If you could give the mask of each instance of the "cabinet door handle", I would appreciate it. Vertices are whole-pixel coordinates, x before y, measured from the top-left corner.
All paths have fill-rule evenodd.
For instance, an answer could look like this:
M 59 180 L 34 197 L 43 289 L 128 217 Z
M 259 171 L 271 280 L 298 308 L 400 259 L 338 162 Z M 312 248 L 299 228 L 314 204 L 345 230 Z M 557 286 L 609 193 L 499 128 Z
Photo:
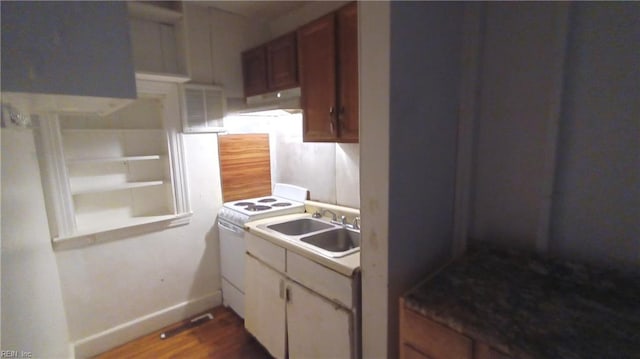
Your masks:
M 334 134 L 336 129 L 335 120 L 335 108 L 332 106 L 330 106 L 329 110 L 330 128 L 331 133 Z
M 285 284 L 283 279 L 281 279 L 279 285 L 279 295 L 281 299 L 285 299 Z
M 291 300 L 291 294 L 290 287 L 286 287 L 285 292 L 285 300 L 286 302 L 290 302 Z

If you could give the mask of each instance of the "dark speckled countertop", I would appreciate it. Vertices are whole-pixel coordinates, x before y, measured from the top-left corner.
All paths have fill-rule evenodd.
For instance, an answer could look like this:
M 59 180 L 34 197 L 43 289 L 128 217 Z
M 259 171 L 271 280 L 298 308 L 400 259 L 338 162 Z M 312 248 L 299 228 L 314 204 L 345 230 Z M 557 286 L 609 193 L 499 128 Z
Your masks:
M 550 259 L 515 251 L 492 248 L 474 249 L 410 291 L 405 297 L 405 305 L 429 318 L 492 346 L 516 358 L 547 358 L 552 359 L 595 358 L 602 359 L 640 358 L 640 276 Z

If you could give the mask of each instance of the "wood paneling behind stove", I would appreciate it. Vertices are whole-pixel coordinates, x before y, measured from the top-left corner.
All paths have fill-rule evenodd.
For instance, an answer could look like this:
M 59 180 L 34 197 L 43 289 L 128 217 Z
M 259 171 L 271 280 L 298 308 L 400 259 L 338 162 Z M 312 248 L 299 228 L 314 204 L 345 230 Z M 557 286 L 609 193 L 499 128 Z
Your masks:
M 270 157 L 269 138 L 268 134 L 240 134 L 219 136 L 219 145 L 220 165 L 223 200 L 225 202 L 271 195 L 271 178 Z

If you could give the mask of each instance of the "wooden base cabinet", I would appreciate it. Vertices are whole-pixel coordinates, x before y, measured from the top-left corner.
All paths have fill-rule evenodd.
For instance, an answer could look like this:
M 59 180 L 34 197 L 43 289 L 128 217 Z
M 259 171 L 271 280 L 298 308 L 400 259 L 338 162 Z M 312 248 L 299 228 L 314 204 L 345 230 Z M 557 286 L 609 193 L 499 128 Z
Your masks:
M 358 354 L 357 345 L 356 313 L 355 308 L 344 304 L 344 299 L 352 298 L 352 290 L 359 287 L 354 284 L 353 280 L 287 250 L 249 233 L 245 233 L 247 244 L 245 275 L 245 328 L 276 358 L 356 358 Z M 308 284 L 299 282 L 299 278 L 306 278 L 308 273 L 317 273 L 317 282 Z M 337 287 L 350 293 L 331 294 Z M 333 274 L 342 278 L 326 281 Z M 299 275 L 291 275 L 288 271 L 298 271 Z M 336 284 L 341 279 L 344 283 Z
M 404 306 L 404 300 L 400 299 L 400 359 L 509 359 L 510 357 L 492 348 L 486 344 L 473 339 L 465 335 L 432 320 Z

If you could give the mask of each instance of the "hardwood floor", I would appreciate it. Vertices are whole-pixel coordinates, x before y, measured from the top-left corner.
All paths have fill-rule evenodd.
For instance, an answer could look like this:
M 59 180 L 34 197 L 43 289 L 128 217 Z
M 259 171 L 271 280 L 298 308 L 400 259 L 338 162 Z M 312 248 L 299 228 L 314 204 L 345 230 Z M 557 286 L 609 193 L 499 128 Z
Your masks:
M 100 359 L 145 358 L 244 358 L 267 359 L 271 357 L 265 349 L 244 329 L 243 320 L 234 313 L 231 309 L 220 306 L 208 311 L 213 314 L 214 319 L 196 327 L 188 329 L 176 335 L 166 339 L 160 339 L 160 334 L 188 322 L 177 323 L 108 351 L 95 357 Z

